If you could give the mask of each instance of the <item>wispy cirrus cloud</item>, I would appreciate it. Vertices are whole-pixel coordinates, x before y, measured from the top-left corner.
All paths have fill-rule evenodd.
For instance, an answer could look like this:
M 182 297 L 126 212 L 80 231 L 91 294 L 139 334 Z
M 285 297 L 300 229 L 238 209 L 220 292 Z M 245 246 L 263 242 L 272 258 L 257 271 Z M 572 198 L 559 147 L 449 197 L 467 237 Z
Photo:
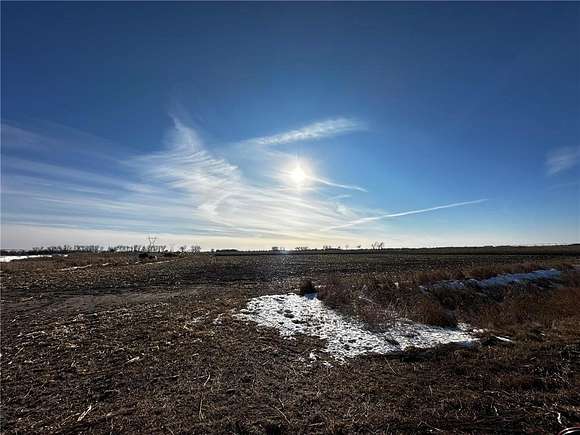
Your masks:
M 277 145 L 285 145 L 316 140 L 354 132 L 367 130 L 366 123 L 350 118 L 337 118 L 309 124 L 299 129 L 292 130 L 274 135 L 251 138 L 234 144 L 232 150 L 239 150 L 244 158 L 260 162 L 261 167 L 279 168 L 266 175 L 273 177 L 280 176 L 280 167 L 287 167 L 282 172 L 287 174 L 297 166 L 300 166 L 308 162 L 303 161 L 294 154 L 280 149 Z M 337 182 L 310 171 L 306 176 L 311 187 L 326 187 L 367 192 L 366 188 L 356 185 Z M 294 166 L 287 164 L 294 161 Z
M 276 145 L 280 145 L 311 140 L 316 140 L 356 131 L 366 130 L 366 124 L 351 118 L 337 118 L 313 123 L 297 129 L 269 136 L 257 137 L 242 141 L 241 145 L 267 146 Z
M 561 147 L 551 151 L 546 157 L 545 165 L 547 174 L 550 176 L 566 171 L 576 166 L 580 161 L 580 146 L 575 147 Z
M 73 158 L 78 149 L 76 141 L 72 141 L 69 147 L 63 145 L 64 153 L 53 153 L 50 162 L 10 154 L 3 159 L 3 175 L 2 194 L 4 203 L 3 223 L 13 224 L 25 222 L 30 225 L 56 225 L 60 227 L 113 229 L 121 231 L 135 231 L 229 237 L 233 246 L 245 245 L 249 238 L 311 241 L 320 236 L 315 233 L 319 227 L 334 225 L 357 216 L 337 199 L 328 199 L 333 190 L 357 188 L 327 180 L 315 181 L 306 189 L 298 189 L 283 178 L 263 177 L 259 179 L 250 176 L 237 164 L 231 161 L 229 149 L 223 147 L 219 155 L 205 145 L 197 131 L 186 125 L 179 117 L 173 117 L 173 123 L 160 150 L 152 153 L 115 159 L 112 163 L 109 157 L 99 162 L 93 156 L 80 162 Z M 44 137 L 42 133 L 20 130 L 18 139 L 32 136 L 37 147 L 51 149 L 55 141 L 65 144 L 67 139 Z M 281 153 L 273 154 L 264 152 L 265 167 L 281 169 L 282 159 L 292 157 Z M 94 168 L 102 168 L 100 174 Z M 71 158 L 76 164 L 70 165 Z
M 187 202 L 194 207 L 196 217 L 205 221 L 206 225 L 218 228 L 222 227 L 244 234 L 251 233 L 257 236 L 264 235 L 274 235 L 307 239 L 320 227 L 341 223 L 342 214 L 337 213 L 334 203 L 319 195 L 316 189 L 301 191 L 276 183 L 271 180 L 259 182 L 246 177 L 241 168 L 214 154 L 206 148 L 196 131 L 184 124 L 181 120 L 174 118 L 174 127 L 168 138 L 165 149 L 160 152 L 135 158 L 128 162 L 133 168 L 151 179 L 162 182 L 185 197 Z M 337 187 L 331 182 L 326 182 L 331 186 Z M 352 186 L 338 185 L 343 188 Z
M 308 186 L 298 189 L 287 176 L 258 176 L 248 169 L 257 166 L 240 164 L 236 159 L 236 146 L 207 147 L 196 130 L 190 127 L 180 117 L 173 117 L 173 123 L 159 151 L 139 155 L 111 156 L 109 152 L 99 163 L 95 156 L 85 157 L 86 164 L 68 163 L 78 148 L 77 134 L 69 146 L 59 137 L 63 156 L 54 155 L 50 163 L 11 155 L 3 159 L 3 226 L 10 229 L 22 224 L 47 231 L 47 225 L 60 229 L 52 234 L 66 235 L 65 228 L 79 229 L 69 234 L 82 234 L 81 230 L 97 234 L 117 231 L 120 237 L 131 232 L 133 240 L 140 233 L 164 234 L 167 240 L 195 239 L 213 247 L 263 247 L 272 244 L 304 244 L 315 246 L 331 243 L 361 243 L 378 237 L 376 225 L 369 229 L 366 225 L 382 219 L 478 203 L 482 200 L 451 204 L 419 210 L 368 217 L 368 210 L 351 204 L 357 192 L 366 192 L 364 188 L 323 178 L 314 168 L 308 168 Z M 286 165 L 294 166 L 296 156 L 253 146 L 263 170 L 283 175 Z M 330 136 L 354 127 L 346 122 L 309 129 L 312 137 Z M 34 137 L 34 144 L 42 148 L 45 143 L 52 150 L 53 139 L 23 130 L 16 132 L 20 138 Z M 286 143 L 299 135 L 289 132 L 263 143 Z M 77 243 L 83 240 L 67 240 L 62 243 Z M 28 233 L 21 226 L 18 234 Z M 349 195 L 340 194 L 345 189 L 350 191 Z M 108 169 L 98 173 L 95 168 Z

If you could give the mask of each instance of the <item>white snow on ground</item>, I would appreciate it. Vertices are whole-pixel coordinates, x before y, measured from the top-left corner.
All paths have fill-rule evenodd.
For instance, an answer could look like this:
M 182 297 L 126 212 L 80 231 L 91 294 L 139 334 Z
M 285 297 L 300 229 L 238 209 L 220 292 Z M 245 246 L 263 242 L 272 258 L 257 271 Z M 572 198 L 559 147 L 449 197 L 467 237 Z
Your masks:
M 90 267 L 92 267 L 92 264 L 88 264 L 90 265 L 80 266 L 76 266 L 60 269 L 62 271 L 69 271 L 73 270 L 84 269 Z
M 527 273 L 505 274 L 479 281 L 479 287 L 485 287 L 502 286 L 518 282 L 532 281 L 542 279 L 554 280 L 559 278 L 561 273 L 557 270 L 553 269 L 547 270 L 538 270 Z
M 0 256 L 0 262 L 8 262 L 16 260 L 20 260 L 25 259 L 43 257 L 52 257 L 52 255 L 26 255 L 22 256 Z
M 298 333 L 326 339 L 326 346 L 324 350 L 339 360 L 369 353 L 386 354 L 401 351 L 409 347 L 427 348 L 446 343 L 469 343 L 476 340 L 464 324 L 454 329 L 429 326 L 402 319 L 396 322 L 388 333 L 376 333 L 365 329 L 362 323 L 347 318 L 327 307 L 313 295 L 305 297 L 294 294 L 285 294 L 252 298 L 241 312 L 234 317 L 255 322 L 259 325 L 278 329 L 283 338 L 291 338 Z
M 542 279 L 555 280 L 559 278 L 561 274 L 561 272 L 555 269 L 550 269 L 546 270 L 537 270 L 532 272 L 526 273 L 504 274 L 482 280 L 471 279 L 465 280 L 456 280 L 442 281 L 428 287 L 439 288 L 463 289 L 467 287 L 472 287 L 487 288 L 491 287 L 504 286 L 509 284 L 527 282 Z

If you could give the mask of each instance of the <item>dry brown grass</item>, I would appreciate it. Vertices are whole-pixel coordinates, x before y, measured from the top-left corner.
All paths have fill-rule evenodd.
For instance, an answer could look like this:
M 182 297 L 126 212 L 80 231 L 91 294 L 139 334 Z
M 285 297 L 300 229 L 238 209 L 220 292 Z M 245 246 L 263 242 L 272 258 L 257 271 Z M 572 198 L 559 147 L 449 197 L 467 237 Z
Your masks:
M 576 287 L 580 288 L 580 271 L 576 270 L 567 270 L 562 273 L 562 275 L 561 280 L 563 285 L 566 287 Z
M 319 291 L 317 296 L 328 306 L 345 314 L 353 316 L 364 322 L 372 329 L 380 329 L 388 326 L 395 319 L 399 317 L 405 317 L 425 324 L 448 327 L 453 327 L 457 325 L 457 320 L 451 311 L 442 306 L 436 299 L 422 294 L 418 291 L 405 288 L 398 288 L 392 283 L 383 284 L 377 281 L 375 277 L 368 277 L 351 280 L 331 277 Z
M 566 287 L 553 290 L 545 294 L 537 293 L 525 295 L 517 295 L 508 298 L 502 302 L 483 306 L 471 316 L 471 321 L 482 327 L 490 329 L 519 328 L 526 324 L 536 324 L 549 327 L 558 320 L 578 314 L 578 301 L 580 301 L 580 287 Z
M 560 282 L 567 288 L 552 289 L 549 282 L 512 285 L 501 288 L 488 289 L 484 292 L 468 289 L 454 289 L 443 287 L 430 288 L 427 292 L 419 290 L 419 286 L 463 276 L 483 279 L 503 273 L 522 273 L 549 267 L 554 267 L 532 263 L 522 263 L 513 265 L 481 267 L 449 272 L 433 270 L 427 272 L 413 273 L 401 278 L 400 284 L 388 277 L 377 274 L 360 275 L 354 278 L 331 276 L 319 291 L 318 297 L 331 307 L 346 314 L 356 317 L 368 324 L 371 329 L 379 329 L 387 326 L 396 317 L 405 317 L 415 321 L 434 326 L 453 327 L 457 325 L 458 319 L 483 328 L 494 328 L 520 324 L 524 322 L 537 322 L 547 324 L 561 316 L 570 316 L 580 297 L 580 272 L 571 269 L 570 263 L 559 264 L 558 268 L 565 271 Z
M 457 319 L 453 311 L 444 308 L 439 302 L 428 297 L 423 297 L 417 301 L 411 313 L 411 319 L 429 325 L 445 327 L 453 327 L 457 326 Z
M 299 286 L 299 294 L 302 296 L 313 293 L 317 290 L 316 289 L 311 279 L 305 279 L 303 280 L 302 280 Z
M 480 280 L 489 278 L 503 274 L 526 273 L 542 269 L 554 268 L 563 271 L 575 269 L 570 262 L 552 261 L 541 264 L 534 262 L 527 262 L 512 264 L 494 264 L 482 266 L 470 267 L 455 269 L 435 269 L 428 271 L 421 271 L 413 274 L 404 281 L 405 284 L 420 285 L 427 285 L 442 281 L 451 280 L 459 280 L 471 278 Z
M 423 285 L 430 284 L 435 282 L 453 279 L 455 278 L 455 274 L 453 272 L 445 270 L 434 270 L 430 271 L 422 271 L 415 273 L 412 278 L 412 282 L 416 285 Z
M 331 273 L 344 273 L 340 279 L 361 290 L 360 295 L 386 307 L 410 312 L 413 298 L 422 294 L 399 284 L 410 274 L 433 266 L 463 271 L 463 264 L 475 264 L 476 259 L 409 258 L 397 266 L 395 262 L 373 263 L 378 256 L 309 256 L 213 257 L 203 256 L 150 266 L 86 268 L 76 273 L 35 271 L 2 278 L 2 351 L 1 365 L 2 431 L 6 433 L 321 433 L 555 433 L 580 421 L 578 376 L 580 356 L 578 329 L 579 316 L 563 317 L 538 329 L 532 322 L 514 326 L 524 339 L 514 335 L 513 343 L 416 351 L 387 360 L 384 356 L 362 356 L 348 364 L 325 367 L 321 359 L 305 365 L 311 351 L 322 347 L 320 340 L 303 335 L 287 341 L 273 328 L 259 328 L 226 314 L 221 325 L 214 324 L 215 316 L 242 308 L 250 298 L 296 287 L 298 277 L 310 277 L 321 285 Z M 469 299 L 470 294 L 453 295 L 457 314 L 499 303 L 495 300 Z M 528 289 L 510 292 L 502 301 L 509 301 Z M 372 304 L 360 298 L 358 308 L 361 313 Z M 191 317 L 204 319 L 191 328 Z M 559 296 L 548 290 L 538 296 Z M 92 405 L 92 411 L 78 419 Z
M 507 265 L 496 265 L 475 267 L 464 271 L 464 276 L 467 278 L 472 278 L 480 280 L 490 278 L 502 274 L 526 273 L 545 268 L 536 263 L 525 262 L 527 263 L 522 263 Z
M 350 283 L 335 276 L 331 276 L 326 282 L 318 291 L 318 298 L 324 301 L 329 306 L 336 309 L 355 311 L 356 309 L 356 305 L 360 295 L 360 291 L 351 285 Z

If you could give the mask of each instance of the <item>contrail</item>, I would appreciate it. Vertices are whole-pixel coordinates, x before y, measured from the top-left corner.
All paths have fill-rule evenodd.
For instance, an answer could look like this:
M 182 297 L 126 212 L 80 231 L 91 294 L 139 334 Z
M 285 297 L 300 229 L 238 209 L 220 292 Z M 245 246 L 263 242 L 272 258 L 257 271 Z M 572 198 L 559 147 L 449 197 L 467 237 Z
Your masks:
M 339 229 L 374 221 L 384 219 L 408 215 L 417 214 L 438 210 L 442 209 L 451 208 L 469 205 L 476 204 L 488 201 L 488 199 L 479 199 L 477 200 L 455 203 L 428 208 L 395 213 L 387 214 L 376 216 L 363 218 L 352 221 L 341 225 L 328 227 L 323 229 L 322 231 L 326 231 L 330 230 Z
M 364 188 L 354 185 L 348 185 L 336 183 L 325 179 L 315 177 L 307 176 L 307 178 L 319 183 L 323 184 L 327 186 L 340 188 L 350 190 L 356 190 L 362 192 L 366 192 L 368 191 Z

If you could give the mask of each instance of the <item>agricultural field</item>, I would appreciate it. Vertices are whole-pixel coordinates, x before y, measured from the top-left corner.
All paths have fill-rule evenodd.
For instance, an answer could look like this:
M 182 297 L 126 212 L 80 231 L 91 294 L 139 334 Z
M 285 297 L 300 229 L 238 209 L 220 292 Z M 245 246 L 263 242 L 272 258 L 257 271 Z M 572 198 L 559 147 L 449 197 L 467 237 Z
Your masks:
M 1 427 L 3 433 L 400 433 L 481 433 L 504 432 L 553 433 L 580 422 L 580 309 L 580 247 L 528 248 L 293 253 L 276 255 L 235 253 L 170 255 L 144 259 L 132 254 L 108 253 L 29 258 L 1 263 Z

